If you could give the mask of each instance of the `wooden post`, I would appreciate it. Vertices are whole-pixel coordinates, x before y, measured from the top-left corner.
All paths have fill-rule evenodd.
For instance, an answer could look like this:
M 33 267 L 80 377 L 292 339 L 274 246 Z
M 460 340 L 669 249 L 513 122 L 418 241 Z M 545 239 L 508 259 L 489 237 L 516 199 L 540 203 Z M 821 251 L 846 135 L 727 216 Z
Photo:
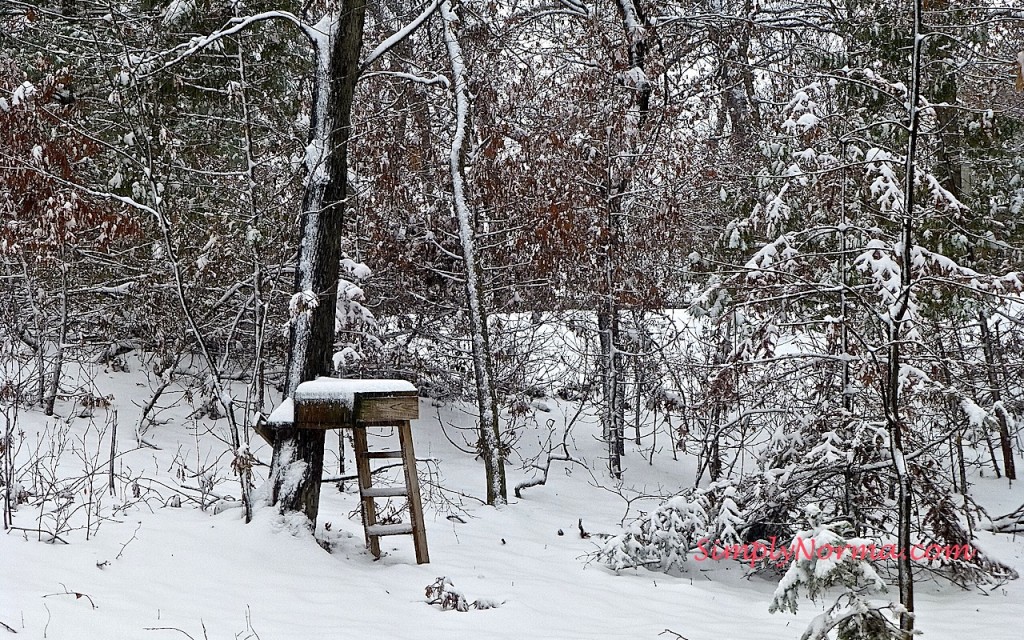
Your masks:
M 410 518 L 413 529 L 414 545 L 418 564 L 429 563 L 429 559 L 423 519 L 417 470 L 410 421 L 402 421 L 399 425 L 400 446 L 404 460 L 404 469 L 408 494 Z
M 367 436 L 365 428 L 356 427 L 353 432 L 354 436 L 354 452 L 361 498 L 361 508 L 364 526 L 364 534 L 367 545 L 375 558 L 379 558 L 381 553 L 378 537 L 369 535 L 369 528 L 377 523 L 374 498 L 363 493 L 363 488 L 370 487 L 372 483 L 372 478 L 370 464 L 367 454 Z

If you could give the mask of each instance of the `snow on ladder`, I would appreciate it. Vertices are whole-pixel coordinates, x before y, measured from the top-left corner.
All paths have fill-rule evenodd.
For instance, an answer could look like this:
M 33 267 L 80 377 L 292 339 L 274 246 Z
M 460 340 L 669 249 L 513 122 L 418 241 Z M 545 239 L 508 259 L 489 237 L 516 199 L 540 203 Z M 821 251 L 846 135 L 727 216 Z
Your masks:
M 429 562 L 410 421 L 419 418 L 417 391 L 411 383 L 401 380 L 354 380 L 322 377 L 299 385 L 292 399 L 285 400 L 271 415 L 268 422 L 271 427 L 293 424 L 295 428 L 314 429 L 353 429 L 354 450 L 366 542 L 375 557 L 380 558 L 380 537 L 392 535 L 412 535 L 418 564 Z M 405 487 L 373 487 L 371 459 L 402 459 Z M 410 523 L 377 524 L 375 498 L 407 497 Z M 376 426 L 398 427 L 399 449 L 390 451 L 368 451 L 366 428 Z

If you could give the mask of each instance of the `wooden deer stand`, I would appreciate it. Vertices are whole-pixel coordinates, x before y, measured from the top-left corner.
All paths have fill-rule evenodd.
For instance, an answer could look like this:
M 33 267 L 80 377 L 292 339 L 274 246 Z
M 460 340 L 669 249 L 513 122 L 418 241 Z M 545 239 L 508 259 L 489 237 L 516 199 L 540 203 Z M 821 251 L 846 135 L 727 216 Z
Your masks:
M 322 377 L 299 385 L 293 397 L 286 400 L 274 410 L 268 420 L 269 428 L 292 427 L 302 429 L 352 429 L 365 537 L 368 547 L 375 557 L 380 558 L 380 537 L 394 535 L 412 535 L 418 565 L 429 561 L 410 421 L 419 418 L 417 390 L 411 383 L 403 380 L 354 380 Z M 371 459 L 402 459 L 405 487 L 373 487 Z M 375 499 L 407 496 L 410 523 L 377 524 Z M 387 451 L 368 451 L 366 427 L 398 427 L 399 449 Z

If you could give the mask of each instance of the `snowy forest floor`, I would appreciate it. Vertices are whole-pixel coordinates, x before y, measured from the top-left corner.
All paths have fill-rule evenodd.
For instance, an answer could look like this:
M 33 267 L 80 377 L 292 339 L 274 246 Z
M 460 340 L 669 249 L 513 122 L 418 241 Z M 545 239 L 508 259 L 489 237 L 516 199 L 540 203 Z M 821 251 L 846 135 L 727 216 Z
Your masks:
M 205 482 L 215 495 L 238 494 L 223 441 L 223 421 L 193 420 L 180 392 L 170 395 L 146 438 L 159 448 L 137 448 L 133 427 L 152 389 L 135 360 L 131 372 L 94 371 L 97 395 L 113 395 L 112 406 L 95 410 L 95 418 L 72 418 L 65 436 L 55 426 L 69 421 L 22 409 L 16 426 L 26 434 L 19 461 L 43 451 L 38 472 L 66 491 L 66 523 L 44 513 L 43 527 L 59 527 L 64 543 L 42 544 L 37 533 L 14 529 L 0 536 L 0 636 L 62 640 L 143 638 L 382 639 L 638 639 L 681 636 L 689 640 L 796 639 L 824 604 L 803 601 L 797 615 L 767 613 L 775 583 L 735 561 L 690 562 L 686 573 L 674 576 L 644 570 L 615 573 L 590 559 L 604 533 L 617 533 L 621 523 L 658 503 L 640 495 L 666 495 L 693 482 L 695 460 L 689 455 L 673 461 L 665 436 L 648 465 L 649 444 L 627 448 L 625 480 L 619 488 L 606 477 L 596 426 L 591 421 L 574 427 L 575 452 L 590 467 L 554 461 L 547 485 L 526 489 L 521 500 L 511 496 L 514 484 L 535 474 L 509 465 L 510 504 L 501 510 L 483 506 L 478 499 L 484 488 L 482 464 L 452 445 L 441 430 L 472 424 L 462 411 L 421 401 L 421 419 L 413 424 L 418 458 L 438 460 L 420 467 L 433 481 L 423 489 L 431 564 L 416 565 L 410 536 L 383 538 L 384 556 L 376 562 L 364 547 L 356 493 L 324 484 L 317 537 L 331 552 L 268 508 L 258 510 L 252 523 L 244 524 L 241 509 L 198 509 L 194 488 Z M 1018 580 L 982 592 L 923 579 L 918 585 L 918 627 L 926 639 L 1017 639 L 1024 614 L 1024 581 Z M 1024 491 L 989 477 L 973 477 L 975 495 L 992 514 L 1007 513 L 1024 502 Z M 424 588 L 445 575 L 468 599 L 499 604 L 496 608 L 456 613 L 428 604 Z M 527 458 L 548 435 L 548 418 L 560 425 L 579 405 L 547 401 L 552 412 L 537 414 L 539 426 L 526 428 L 518 449 Z M 1024 540 L 981 532 L 978 546 L 1024 574 Z M 99 437 L 108 415 L 118 412 L 116 497 L 108 494 L 109 431 Z M 39 527 L 41 509 L 22 504 L 13 525 L 27 529 Z M 327 475 L 337 472 L 337 437 L 328 435 Z M 90 496 L 100 501 L 101 522 L 84 519 Z M 270 448 L 255 439 L 253 450 L 261 462 L 270 462 Z M 62 441 L 67 447 L 58 459 L 51 446 Z M 593 537 L 580 537 L 578 520 Z M 73 408 L 65 403 L 57 412 L 66 416 Z M 83 479 L 92 470 L 92 487 Z

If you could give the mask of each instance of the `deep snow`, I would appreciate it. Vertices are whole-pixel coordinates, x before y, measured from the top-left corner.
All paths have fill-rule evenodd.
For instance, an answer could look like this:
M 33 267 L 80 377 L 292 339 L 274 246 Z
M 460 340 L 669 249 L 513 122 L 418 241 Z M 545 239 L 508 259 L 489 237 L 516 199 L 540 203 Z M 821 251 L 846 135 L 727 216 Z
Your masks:
M 151 427 L 145 437 L 161 449 L 136 449 L 133 427 L 150 390 L 138 363 L 132 373 L 92 370 L 98 391 L 115 396 L 110 409 L 98 409 L 85 441 L 91 454 L 84 459 L 68 449 L 59 470 L 68 477 L 81 476 L 88 460 L 100 461 L 94 497 L 105 491 L 109 444 L 94 437 L 110 411 L 119 411 L 117 473 L 137 479 L 141 499 L 134 499 L 133 483 L 119 480 L 117 497 L 104 496 L 103 521 L 87 542 L 84 529 L 61 534 L 68 544 L 39 542 L 36 534 L 13 530 L 0 535 L 0 621 L 23 638 L 69 639 L 171 638 L 354 639 L 625 639 L 658 638 L 667 628 L 689 640 L 796 639 L 823 604 L 802 601 L 798 615 L 767 613 L 775 582 L 749 574 L 739 562 L 690 562 L 686 575 L 672 576 L 640 570 L 616 574 L 589 559 L 600 539 L 579 537 L 577 519 L 593 534 L 618 532 L 621 521 L 656 503 L 637 499 L 628 513 L 624 495 L 665 493 L 693 482 L 693 459 L 674 461 L 667 450 L 653 456 L 653 467 L 635 449 L 626 456 L 625 486 L 618 491 L 604 474 L 594 423 L 575 426 L 577 452 L 591 468 L 554 461 L 547 485 L 530 488 L 500 511 L 480 504 L 484 482 L 482 464 L 448 443 L 441 426 L 458 441 L 457 426 L 470 423 L 462 410 L 421 402 L 421 420 L 414 423 L 417 456 L 438 462 L 420 464 L 461 508 L 439 505 L 436 486 L 423 488 L 431 564 L 416 566 L 410 536 L 383 538 L 384 557 L 377 562 L 364 548 L 356 494 L 324 485 L 318 538 L 334 550 L 329 554 L 311 535 L 264 507 L 247 526 L 239 509 L 200 511 L 192 498 L 201 479 L 187 477 L 203 464 L 215 495 L 238 494 L 225 444 L 216 438 L 219 424 L 187 419 L 190 410 L 180 402 L 159 415 L 165 423 Z M 984 593 L 931 582 L 918 583 L 918 627 L 927 639 L 1019 639 L 1019 621 L 1024 615 L 1024 583 L 1018 580 Z M 502 603 L 496 609 L 455 612 L 429 605 L 423 590 L 442 575 L 470 599 Z M 993 514 L 1006 513 L 1024 502 L 1024 493 L 991 478 L 975 478 L 975 491 Z M 1024 543 L 1007 536 L 982 533 L 979 546 L 1024 573 Z M 18 424 L 30 443 L 59 420 L 22 410 Z M 35 528 L 40 510 L 24 504 L 15 516 L 15 526 Z M 527 427 L 519 447 L 527 452 L 548 434 L 544 426 Z M 574 404 L 549 402 L 554 411 L 540 415 L 539 424 L 574 413 Z M 90 420 L 75 417 L 69 429 L 71 443 Z M 268 462 L 271 450 L 256 439 L 252 448 L 258 458 Z M 327 476 L 337 471 L 337 454 L 327 453 Z M 533 473 L 510 470 L 510 487 Z M 74 495 L 77 505 L 89 498 L 80 486 Z M 112 515 L 114 504 L 132 505 Z M 187 497 L 175 508 L 177 493 Z M 336 452 L 337 437 L 327 437 Z

